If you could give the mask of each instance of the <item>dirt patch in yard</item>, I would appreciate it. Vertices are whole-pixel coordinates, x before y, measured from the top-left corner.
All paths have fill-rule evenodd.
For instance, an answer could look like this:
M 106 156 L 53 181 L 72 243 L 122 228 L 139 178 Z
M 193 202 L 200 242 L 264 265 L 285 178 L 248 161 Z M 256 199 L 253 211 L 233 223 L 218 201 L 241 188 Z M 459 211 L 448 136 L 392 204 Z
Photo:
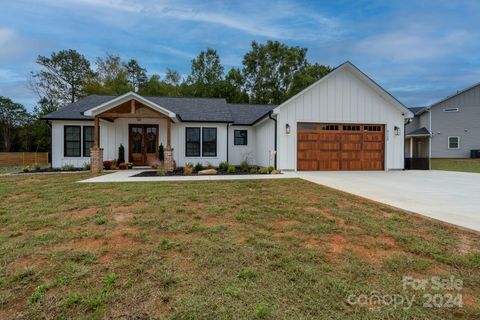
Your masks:
M 112 214 L 113 218 L 115 221 L 120 223 L 128 220 L 132 218 L 134 215 L 135 210 L 141 207 L 141 205 L 139 204 L 134 204 L 136 205 L 126 206 L 116 207 L 112 208 Z
M 275 229 L 281 229 L 294 225 L 298 225 L 300 222 L 296 220 L 277 220 L 270 223 L 270 225 Z
M 89 208 L 83 209 L 82 210 L 72 211 L 66 212 L 65 215 L 69 215 L 76 218 L 81 218 L 94 216 L 97 212 L 97 209 L 93 207 Z
M 202 224 L 204 224 L 210 226 L 224 225 L 229 226 L 238 226 L 240 225 L 238 222 L 230 220 L 226 220 L 225 218 L 221 217 L 222 218 L 218 217 L 214 216 L 216 217 L 206 217 L 200 220 Z

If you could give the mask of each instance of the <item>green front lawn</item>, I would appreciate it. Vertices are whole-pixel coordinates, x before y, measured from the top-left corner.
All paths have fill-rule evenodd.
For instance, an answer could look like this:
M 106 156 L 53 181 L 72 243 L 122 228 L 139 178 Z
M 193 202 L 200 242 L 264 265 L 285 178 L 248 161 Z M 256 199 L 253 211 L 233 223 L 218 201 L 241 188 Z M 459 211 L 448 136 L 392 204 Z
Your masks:
M 471 172 L 480 173 L 480 159 L 431 159 L 431 166 L 433 170 L 459 171 L 464 172 Z
M 74 183 L 90 174 L 62 175 L 0 177 L 0 319 L 74 318 L 91 319 L 148 319 L 152 318 L 193 319 L 346 319 L 411 319 L 480 318 L 480 236 L 459 229 L 407 214 L 401 211 L 298 179 L 206 182 L 94 184 Z M 463 281 L 462 290 L 402 290 L 403 275 L 425 280 L 435 276 L 459 278 Z M 373 293 L 381 296 L 396 294 L 416 298 L 411 308 L 349 302 L 348 296 Z M 464 307 L 424 307 L 426 293 L 462 295 Z

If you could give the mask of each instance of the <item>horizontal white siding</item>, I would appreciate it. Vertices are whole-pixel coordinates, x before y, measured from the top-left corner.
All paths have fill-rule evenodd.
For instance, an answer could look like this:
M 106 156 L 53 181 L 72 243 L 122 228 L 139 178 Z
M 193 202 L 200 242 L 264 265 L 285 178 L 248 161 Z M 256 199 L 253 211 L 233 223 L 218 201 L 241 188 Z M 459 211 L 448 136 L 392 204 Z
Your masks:
M 386 158 L 385 169 L 404 169 L 404 143 L 403 138 L 404 118 L 402 114 L 391 102 L 387 101 L 365 82 L 347 69 L 341 69 L 325 81 L 321 81 L 310 89 L 291 100 L 288 104 L 283 106 L 277 116 L 278 122 L 278 165 L 279 169 L 296 170 L 297 141 L 296 136 L 297 122 L 320 122 L 384 124 L 386 131 L 386 141 L 385 152 Z M 399 137 L 394 135 L 394 126 L 401 128 L 402 133 Z M 291 128 L 291 134 L 286 134 L 285 127 L 288 122 Z

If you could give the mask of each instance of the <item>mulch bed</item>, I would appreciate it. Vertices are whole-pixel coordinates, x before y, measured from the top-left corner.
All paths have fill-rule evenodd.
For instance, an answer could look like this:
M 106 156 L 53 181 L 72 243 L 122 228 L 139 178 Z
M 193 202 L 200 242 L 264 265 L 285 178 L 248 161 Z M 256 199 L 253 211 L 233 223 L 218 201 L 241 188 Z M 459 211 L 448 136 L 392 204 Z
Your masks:
M 157 171 L 144 171 L 132 176 L 130 177 L 158 177 Z M 252 173 L 240 171 L 236 171 L 235 173 L 229 173 L 225 171 L 218 171 L 216 175 L 245 175 L 252 174 Z M 175 171 L 171 172 L 165 172 L 165 176 L 184 176 L 183 171 L 182 169 L 176 169 Z M 194 172 L 189 176 L 198 176 L 198 173 Z

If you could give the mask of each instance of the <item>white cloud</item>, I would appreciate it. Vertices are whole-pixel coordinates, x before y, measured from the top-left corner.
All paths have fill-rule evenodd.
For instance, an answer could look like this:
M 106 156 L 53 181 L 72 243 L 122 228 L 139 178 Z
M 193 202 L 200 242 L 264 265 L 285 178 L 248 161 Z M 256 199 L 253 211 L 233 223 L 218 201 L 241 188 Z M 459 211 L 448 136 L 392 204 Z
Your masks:
M 7 28 L 3 27 L 5 28 L 0 28 L 0 47 L 4 48 L 10 40 L 11 41 L 15 36 L 15 32 L 13 29 Z
M 412 27 L 404 29 L 379 33 L 361 40 L 357 42 L 353 49 L 358 53 L 364 54 L 372 57 L 397 61 L 412 61 L 427 60 L 431 61 L 440 58 L 453 54 L 464 49 L 464 45 L 468 43 L 469 39 L 469 34 L 460 30 L 451 30 L 439 35 L 435 30 L 422 30 L 422 27 L 413 26 Z
M 0 67 L 0 82 L 8 82 L 21 81 L 26 79 L 25 77 L 18 74 L 8 69 L 1 69 Z
M 233 5 L 225 7 L 221 5 L 191 1 L 184 2 L 178 1 L 135 1 L 113 0 L 73 0 L 73 4 L 96 8 L 106 8 L 117 12 L 140 16 L 181 21 L 185 21 L 209 24 L 236 30 L 253 35 L 267 38 L 301 40 L 299 39 L 323 40 L 341 32 L 338 21 L 327 17 L 317 12 L 312 12 L 293 3 L 288 2 L 272 3 L 256 3 L 253 8 L 250 2 L 230 3 Z M 50 0 L 43 0 L 44 3 L 54 6 L 66 6 L 66 3 Z M 287 21 L 294 22 L 293 24 L 284 23 Z M 71 6 L 72 2 L 67 3 Z M 108 19 L 112 19 L 109 15 Z

